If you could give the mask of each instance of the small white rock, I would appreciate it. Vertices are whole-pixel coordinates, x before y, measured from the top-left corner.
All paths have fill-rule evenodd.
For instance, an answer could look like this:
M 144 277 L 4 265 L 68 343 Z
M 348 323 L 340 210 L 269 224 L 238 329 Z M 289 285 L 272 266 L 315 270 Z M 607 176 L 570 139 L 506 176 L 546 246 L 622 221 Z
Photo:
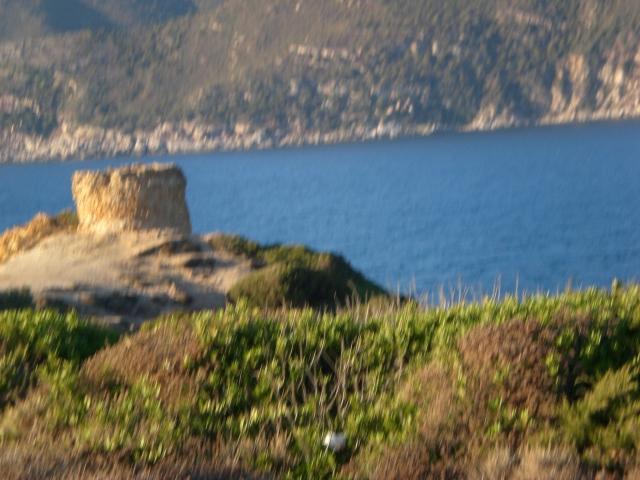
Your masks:
M 323 442 L 323 446 L 331 450 L 335 453 L 337 453 L 344 449 L 346 445 L 346 435 L 342 433 L 329 432 L 325 437 Z

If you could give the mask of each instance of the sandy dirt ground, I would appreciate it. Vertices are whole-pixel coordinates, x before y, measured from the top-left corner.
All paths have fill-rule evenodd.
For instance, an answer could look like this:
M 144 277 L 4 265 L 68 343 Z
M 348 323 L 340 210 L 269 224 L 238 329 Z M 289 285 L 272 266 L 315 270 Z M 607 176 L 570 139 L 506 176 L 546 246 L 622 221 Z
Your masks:
M 44 240 L 31 250 L 18 254 L 0 266 L 0 290 L 29 288 L 40 306 L 73 307 L 83 314 L 98 317 L 109 323 L 135 327 L 142 321 L 173 311 L 214 309 L 224 306 L 226 294 L 233 285 L 251 271 L 251 262 L 213 249 L 201 236 L 179 236 L 157 231 L 100 235 L 85 233 L 64 233 L 55 235 Z

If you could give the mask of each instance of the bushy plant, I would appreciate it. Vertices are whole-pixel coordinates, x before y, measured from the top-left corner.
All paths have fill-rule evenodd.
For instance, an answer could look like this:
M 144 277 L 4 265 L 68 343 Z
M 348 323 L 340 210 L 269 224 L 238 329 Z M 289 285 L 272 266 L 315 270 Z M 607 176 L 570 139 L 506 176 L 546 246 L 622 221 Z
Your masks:
M 25 309 L 33 306 L 33 298 L 30 291 L 27 289 L 22 289 L 18 290 L 12 290 L 0 292 L 0 311 L 8 310 Z
M 360 304 L 330 312 L 306 309 L 266 311 L 241 302 L 222 311 L 169 317 L 147 325 L 139 332 L 103 350 L 81 363 L 52 340 L 41 348 L 56 348 L 58 359 L 39 364 L 36 389 L 1 416 L 0 424 L 2 452 L 28 451 L 29 445 L 59 445 L 68 464 L 100 458 L 129 465 L 132 472 L 160 465 L 198 465 L 194 452 L 205 452 L 221 468 L 234 468 L 288 478 L 408 478 L 473 476 L 477 472 L 504 472 L 505 479 L 541 472 L 586 473 L 602 469 L 619 473 L 632 470 L 637 457 L 638 377 L 640 289 L 635 286 L 607 291 L 570 292 L 556 297 L 536 296 L 519 301 L 513 298 L 425 309 L 415 304 Z M 346 434 L 346 449 L 335 453 L 322 446 L 323 437 L 330 431 Z M 22 364 L 14 362 L 10 368 L 19 373 Z
M 35 383 L 39 369 L 56 368 L 57 362 L 68 362 L 77 366 L 82 361 L 117 338 L 116 334 L 80 319 L 73 313 L 64 315 L 49 311 L 36 312 L 29 310 L 0 312 L 0 412 L 9 403 L 15 402 Z
M 319 253 L 302 246 L 286 246 L 280 245 L 262 246 L 237 236 L 218 235 L 210 241 L 214 247 L 250 259 L 258 269 L 234 285 L 228 294 L 228 298 L 234 302 L 243 300 L 255 306 L 271 308 L 286 307 L 300 307 L 331 308 L 352 301 L 368 300 L 376 296 L 387 296 L 383 289 L 352 268 L 346 260 L 340 256 L 327 253 Z
M 617 370 L 609 369 L 583 397 L 575 403 L 564 402 L 560 410 L 560 426 L 557 433 L 561 435 L 564 442 L 576 448 L 589 463 L 622 471 L 637 460 L 637 455 L 640 450 L 640 391 L 638 381 L 640 374 L 640 363 L 637 359 Z

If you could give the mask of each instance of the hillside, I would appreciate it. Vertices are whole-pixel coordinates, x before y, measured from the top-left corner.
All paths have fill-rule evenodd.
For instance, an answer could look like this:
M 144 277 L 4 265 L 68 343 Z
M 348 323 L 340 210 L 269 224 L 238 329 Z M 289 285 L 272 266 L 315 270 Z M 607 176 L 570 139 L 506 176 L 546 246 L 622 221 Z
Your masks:
M 351 478 L 358 479 L 488 478 L 493 479 L 635 479 L 640 472 L 640 342 L 640 287 L 614 285 L 612 291 L 568 292 L 557 297 L 510 298 L 424 309 L 412 303 L 401 306 L 380 302 L 325 314 L 311 310 L 259 310 L 242 303 L 220 311 L 167 317 L 146 325 L 140 332 L 120 337 L 73 314 L 26 310 L 0 312 L 0 466 L 4 478 L 165 479 Z M 329 431 L 343 433 L 347 442 L 335 450 L 322 445 Z
M 188 0 L 111 0 L 107 1 L 91 0 L 0 0 L 0 41 L 15 41 L 87 29 L 104 29 L 162 22 L 193 11 L 196 7 Z
M 136 0 L 68 0 L 61 2 L 3 0 L 0 4 L 0 160 L 6 161 L 159 152 L 170 152 L 328 142 L 430 132 L 440 129 L 486 129 L 507 126 L 640 116 L 640 4 L 632 0 L 483 0 L 442 2 L 438 0 L 217 0 L 140 2 Z

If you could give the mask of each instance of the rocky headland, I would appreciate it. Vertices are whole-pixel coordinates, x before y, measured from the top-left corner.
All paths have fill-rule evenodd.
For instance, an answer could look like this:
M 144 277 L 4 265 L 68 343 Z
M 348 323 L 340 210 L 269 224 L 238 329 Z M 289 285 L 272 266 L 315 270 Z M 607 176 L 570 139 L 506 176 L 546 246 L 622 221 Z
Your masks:
M 205 235 L 193 234 L 185 198 L 186 180 L 181 170 L 171 164 L 131 165 L 115 170 L 77 172 L 73 178 L 72 189 L 77 212 L 67 212 L 55 217 L 39 214 L 27 225 L 13 228 L 0 236 L 0 299 L 24 291 L 37 308 L 70 309 L 123 329 L 136 328 L 143 321 L 173 312 L 201 311 L 222 308 L 229 302 L 243 301 L 261 307 L 334 305 L 353 297 L 365 298 L 385 293 L 354 270 L 340 256 L 316 253 L 302 247 L 262 246 L 238 237 L 218 233 Z
M 0 265 L 0 291 L 28 288 L 37 307 L 73 308 L 85 315 L 100 317 L 111 324 L 135 325 L 138 321 L 176 310 L 217 308 L 226 304 L 225 295 L 234 283 L 251 271 L 251 263 L 247 260 L 214 250 L 205 237 L 192 235 L 189 215 L 185 201 L 186 180 L 177 167 L 156 164 L 149 166 L 136 166 L 104 172 L 77 172 L 73 179 L 73 191 L 77 209 L 77 223 L 57 228 L 42 215 L 36 219 L 31 234 L 48 225 L 44 236 L 22 250 L 14 247 L 14 254 Z M 8 238 L 17 238 L 23 227 L 4 234 Z

